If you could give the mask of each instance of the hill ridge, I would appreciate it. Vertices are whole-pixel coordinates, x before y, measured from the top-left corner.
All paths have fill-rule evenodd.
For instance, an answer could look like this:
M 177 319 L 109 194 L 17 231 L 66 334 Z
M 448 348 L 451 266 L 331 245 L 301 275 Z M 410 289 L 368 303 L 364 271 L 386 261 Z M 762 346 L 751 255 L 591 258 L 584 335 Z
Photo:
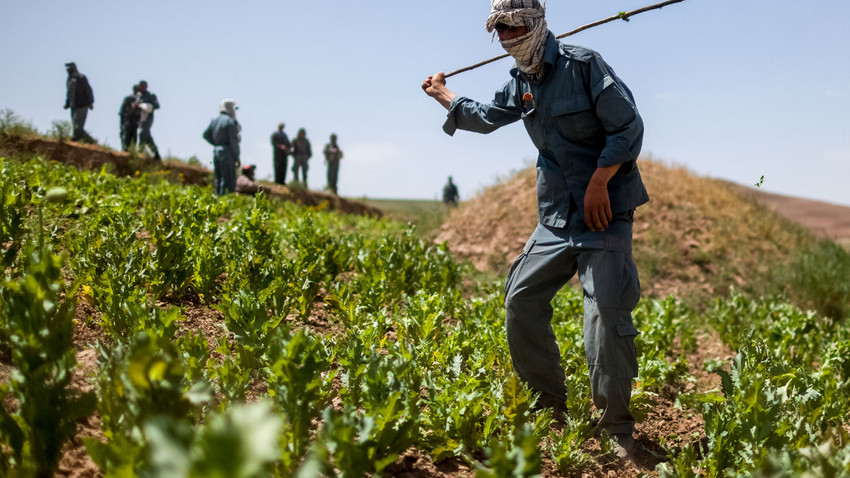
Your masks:
M 3 136 L 0 145 L 0 156 L 13 156 L 19 153 L 41 155 L 48 160 L 76 167 L 82 170 L 95 170 L 107 166 L 110 172 L 119 176 L 129 176 L 141 171 L 154 171 L 158 169 L 175 183 L 195 185 L 210 185 L 213 172 L 199 164 L 190 164 L 174 159 L 166 159 L 160 162 L 146 157 L 132 155 L 126 152 L 109 150 L 100 146 L 69 141 L 60 141 L 38 137 L 16 136 Z M 350 214 L 361 215 L 381 216 L 382 212 L 378 208 L 329 193 L 262 182 L 263 188 L 270 197 L 293 202 L 306 206 L 321 207 Z
M 639 265 L 642 287 L 651 296 L 679 295 L 695 292 L 703 296 L 724 295 L 730 286 L 747 287 L 751 279 L 769 274 L 773 265 L 790 263 L 794 254 L 817 236 L 839 241 L 850 241 L 850 208 L 832 205 L 830 209 L 817 202 L 796 199 L 796 208 L 785 206 L 775 197 L 761 191 L 751 191 L 730 182 L 698 176 L 683 167 L 671 166 L 650 158 L 641 158 L 638 163 L 652 201 L 636 210 L 634 233 L 635 258 Z M 487 188 L 448 215 L 436 240 L 448 242 L 450 249 L 460 257 L 471 261 L 477 269 L 505 273 L 537 223 L 536 204 L 535 168 L 531 167 L 520 171 L 500 183 Z M 838 230 L 830 225 L 829 219 L 835 219 L 835 211 L 841 211 L 848 227 Z M 805 212 L 813 208 L 831 212 L 813 216 Z M 811 204 L 808 209 L 802 203 Z

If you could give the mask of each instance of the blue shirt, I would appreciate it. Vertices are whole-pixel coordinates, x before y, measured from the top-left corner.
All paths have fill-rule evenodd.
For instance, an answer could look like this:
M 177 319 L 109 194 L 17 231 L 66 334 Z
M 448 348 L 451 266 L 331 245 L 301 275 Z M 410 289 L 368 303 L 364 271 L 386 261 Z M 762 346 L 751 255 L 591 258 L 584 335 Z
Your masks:
M 216 151 L 221 150 L 229 153 L 234 161 L 239 161 L 240 156 L 239 137 L 239 125 L 236 119 L 222 112 L 219 116 L 211 121 L 207 129 L 204 131 L 203 136 L 208 142 L 216 147 Z
M 539 152 L 537 163 L 537 187 L 539 223 L 560 228 L 567 227 L 570 206 L 583 215 L 585 191 L 592 175 L 598 167 L 622 165 L 609 182 L 608 189 L 613 213 L 631 210 L 649 201 L 636 164 L 643 138 L 643 124 L 630 91 L 596 52 L 587 48 L 561 44 L 550 31 L 546 41 L 543 69 L 539 78 L 532 78 L 515 68 L 511 71 L 512 79 L 496 92 L 494 100 L 488 105 L 461 96 L 455 97 L 451 102 L 444 131 L 452 136 L 457 129 L 485 133 L 522 119 L 528 133 Z

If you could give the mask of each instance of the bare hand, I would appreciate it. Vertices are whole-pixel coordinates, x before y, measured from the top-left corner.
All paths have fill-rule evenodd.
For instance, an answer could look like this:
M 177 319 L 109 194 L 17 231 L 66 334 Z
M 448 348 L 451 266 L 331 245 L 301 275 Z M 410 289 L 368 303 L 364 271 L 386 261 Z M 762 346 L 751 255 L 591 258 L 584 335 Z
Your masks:
M 436 97 L 439 93 L 441 88 L 446 88 L 446 82 L 445 75 L 442 71 L 433 75 L 432 75 L 425 79 L 422 84 L 422 88 L 425 93 L 432 97 Z
M 446 83 L 445 75 L 442 71 L 426 78 L 423 82 L 421 86 L 425 93 L 438 101 L 441 105 L 447 109 L 449 109 L 452 101 L 456 95 L 447 88 Z
M 591 181 L 587 188 L 584 200 L 584 206 L 585 222 L 592 231 L 602 231 L 607 228 L 612 217 L 612 212 L 607 188 L 607 184 L 603 184 Z

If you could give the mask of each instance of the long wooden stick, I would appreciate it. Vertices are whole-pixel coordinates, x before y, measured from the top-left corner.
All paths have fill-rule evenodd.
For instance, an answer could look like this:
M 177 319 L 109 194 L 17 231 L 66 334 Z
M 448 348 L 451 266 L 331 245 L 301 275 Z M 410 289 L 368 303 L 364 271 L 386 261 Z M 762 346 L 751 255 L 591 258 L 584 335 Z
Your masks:
M 644 7 L 628 12 L 620 12 L 616 15 L 611 16 L 607 18 L 590 23 L 563 34 L 556 36 L 556 39 L 564 38 L 580 32 L 618 19 L 628 21 L 630 17 L 635 15 L 656 9 L 659 9 L 665 6 L 684 1 L 685 0 L 668 0 L 660 3 Z M 444 76 L 448 78 L 457 74 L 471 70 L 498 60 L 508 57 L 508 54 L 503 54 L 496 57 L 450 72 Z

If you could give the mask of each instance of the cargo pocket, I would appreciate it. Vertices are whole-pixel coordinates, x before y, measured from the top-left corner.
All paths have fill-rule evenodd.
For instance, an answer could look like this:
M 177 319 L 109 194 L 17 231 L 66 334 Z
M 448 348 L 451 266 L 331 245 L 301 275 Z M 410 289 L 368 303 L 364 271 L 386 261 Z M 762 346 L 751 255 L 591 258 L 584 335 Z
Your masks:
M 636 354 L 636 349 L 634 341 L 635 337 L 639 334 L 638 330 L 632 325 L 622 324 L 624 325 L 617 325 L 618 341 L 620 342 L 617 347 L 619 355 L 617 362 L 623 365 L 623 369 L 624 376 L 633 378 L 638 376 L 638 366 Z
M 551 113 L 558 131 L 562 137 L 570 141 L 582 141 L 592 136 L 601 126 L 598 119 L 592 110 L 590 101 L 586 94 L 573 95 L 575 96 L 564 97 L 554 101 L 550 108 Z

